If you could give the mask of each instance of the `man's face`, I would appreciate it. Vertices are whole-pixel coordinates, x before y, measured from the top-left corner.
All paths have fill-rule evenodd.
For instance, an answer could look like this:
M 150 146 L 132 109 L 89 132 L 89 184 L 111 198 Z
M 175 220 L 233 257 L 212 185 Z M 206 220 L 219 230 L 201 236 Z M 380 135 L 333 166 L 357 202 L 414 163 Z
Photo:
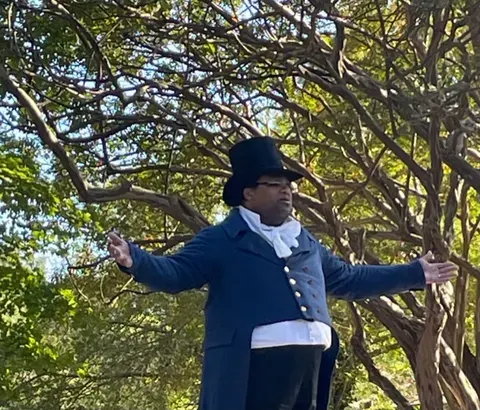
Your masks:
M 276 226 L 281 225 L 288 217 L 292 211 L 292 184 L 287 178 L 280 176 L 262 176 L 257 181 L 254 187 L 249 187 L 244 190 L 244 196 L 245 200 L 244 205 L 261 216 L 262 223 L 269 225 Z

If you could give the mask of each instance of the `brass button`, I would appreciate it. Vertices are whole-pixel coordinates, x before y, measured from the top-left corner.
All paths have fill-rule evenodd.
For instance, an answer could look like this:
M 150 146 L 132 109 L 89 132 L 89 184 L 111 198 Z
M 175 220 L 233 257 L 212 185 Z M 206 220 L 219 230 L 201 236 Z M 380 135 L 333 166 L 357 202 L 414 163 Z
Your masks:
M 289 273 L 290 271 L 289 267 L 287 266 L 284 267 L 284 272 Z
M 296 284 L 296 280 L 292 278 L 291 277 L 289 281 L 291 285 L 295 285 Z
M 295 292 L 295 296 L 298 298 L 300 298 L 302 296 L 300 292 L 296 291 L 298 292 Z
M 302 312 L 306 312 L 307 310 L 308 309 L 304 306 L 301 306 L 301 310 Z

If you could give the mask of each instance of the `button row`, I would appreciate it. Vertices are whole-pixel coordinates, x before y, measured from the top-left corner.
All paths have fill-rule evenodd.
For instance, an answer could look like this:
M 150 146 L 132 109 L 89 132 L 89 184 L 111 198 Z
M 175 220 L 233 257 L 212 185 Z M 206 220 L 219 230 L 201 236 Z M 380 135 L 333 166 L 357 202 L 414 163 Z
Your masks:
M 297 283 L 295 279 L 294 278 L 290 278 L 289 281 L 290 284 L 294 286 Z M 306 312 L 308 310 L 306 306 L 301 306 L 300 308 L 302 312 Z M 300 292 L 296 291 L 295 294 L 296 297 L 299 298 L 303 295 Z M 291 272 L 290 271 L 289 267 L 287 266 L 284 267 L 284 272 L 287 273 Z M 308 283 L 311 284 L 312 281 L 310 279 Z M 315 295 L 314 296 L 315 298 Z

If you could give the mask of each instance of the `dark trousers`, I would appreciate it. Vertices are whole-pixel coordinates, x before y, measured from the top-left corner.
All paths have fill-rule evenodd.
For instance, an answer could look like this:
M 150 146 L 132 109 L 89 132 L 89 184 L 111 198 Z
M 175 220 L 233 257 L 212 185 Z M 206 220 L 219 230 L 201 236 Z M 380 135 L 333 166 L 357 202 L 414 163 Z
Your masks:
M 323 348 L 322 346 L 299 346 L 295 345 L 252 350 L 250 367 L 246 410 L 316 410 L 319 371 Z

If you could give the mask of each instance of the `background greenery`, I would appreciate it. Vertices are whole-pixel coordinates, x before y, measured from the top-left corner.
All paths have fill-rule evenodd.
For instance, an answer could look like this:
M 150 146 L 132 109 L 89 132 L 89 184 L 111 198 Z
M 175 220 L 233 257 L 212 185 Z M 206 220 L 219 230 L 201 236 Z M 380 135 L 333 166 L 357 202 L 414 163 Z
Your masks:
M 329 305 L 343 344 L 333 390 L 332 409 L 480 409 L 479 270 L 480 173 L 479 130 L 480 7 L 474 0 L 356 1 L 199 0 L 177 1 L 104 0 L 50 1 L 0 0 L 0 409 L 102 409 L 194 409 L 198 395 L 205 291 L 190 292 L 177 296 L 153 294 L 129 281 L 106 257 L 105 234 L 113 228 L 158 254 L 173 252 L 202 227 L 221 220 L 227 211 L 221 200 L 222 185 L 230 173 L 226 153 L 234 143 L 249 136 L 274 135 L 283 151 L 286 165 L 307 175 L 295 200 L 297 216 L 325 243 L 351 263 L 405 263 L 431 248 L 440 259 L 451 258 L 463 268 L 454 286 L 351 304 L 332 300 Z

